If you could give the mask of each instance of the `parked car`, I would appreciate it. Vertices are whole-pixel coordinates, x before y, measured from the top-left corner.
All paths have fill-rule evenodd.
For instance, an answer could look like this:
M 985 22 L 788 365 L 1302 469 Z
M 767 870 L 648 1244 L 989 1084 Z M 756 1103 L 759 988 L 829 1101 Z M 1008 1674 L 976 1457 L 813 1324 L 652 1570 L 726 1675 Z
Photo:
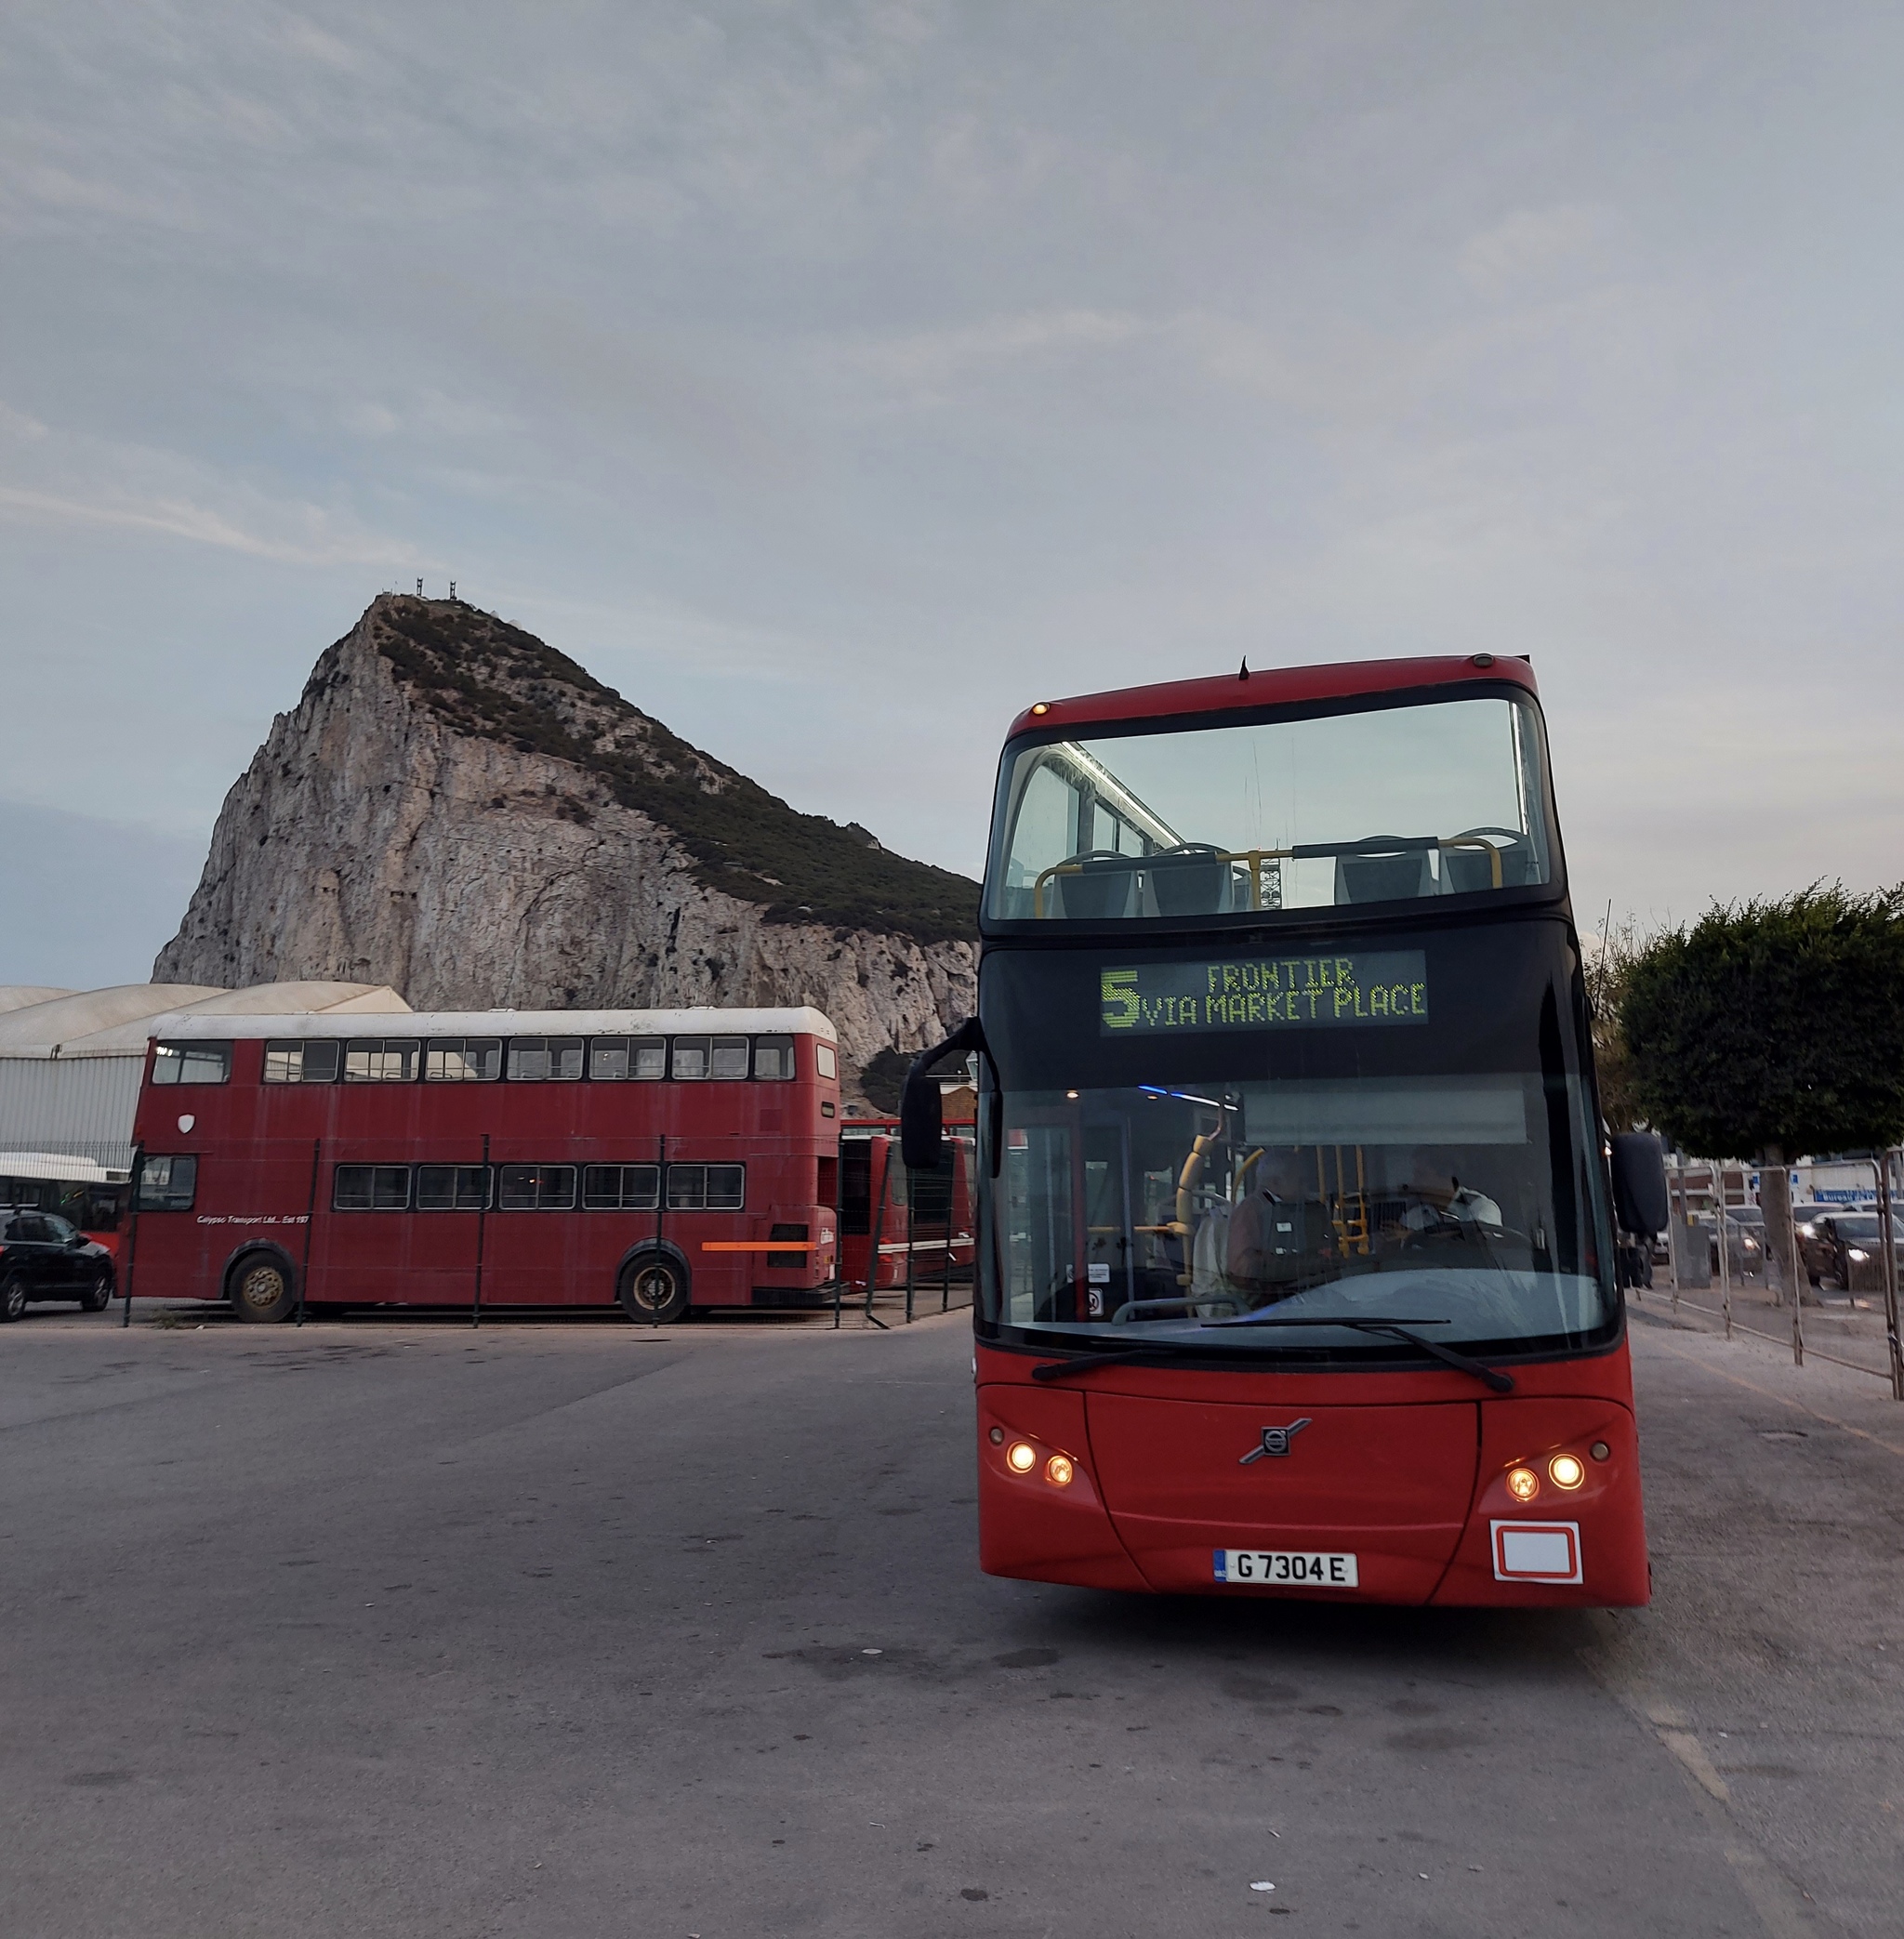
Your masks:
M 1836 1209 L 1805 1221 L 1800 1228 L 1800 1243 L 1808 1273 L 1815 1285 L 1829 1281 L 1844 1291 L 1881 1291 L 1884 1286 L 1879 1218 L 1875 1212 L 1851 1212 Z M 1893 1249 L 1904 1261 L 1904 1222 L 1893 1218 Z
M 114 1294 L 114 1274 L 112 1254 L 58 1214 L 35 1210 L 15 1210 L 0 1214 L 0 1322 L 19 1319 L 32 1301 L 75 1300 L 87 1312 L 104 1311 Z
M 1735 1277 L 1747 1273 L 1758 1274 L 1763 1271 L 1765 1256 L 1765 1227 L 1763 1211 L 1756 1206 L 1726 1207 L 1725 1220 L 1728 1242 L 1728 1272 Z M 1719 1271 L 1718 1242 L 1713 1223 L 1709 1217 L 1701 1220 L 1708 1236 L 1711 1271 L 1716 1275 Z

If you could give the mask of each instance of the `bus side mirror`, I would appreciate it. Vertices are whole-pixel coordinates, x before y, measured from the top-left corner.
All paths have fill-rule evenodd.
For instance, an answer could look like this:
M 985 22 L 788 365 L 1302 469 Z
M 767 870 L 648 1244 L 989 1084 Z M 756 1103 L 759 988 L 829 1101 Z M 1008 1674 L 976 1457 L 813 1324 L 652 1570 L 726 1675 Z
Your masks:
M 926 1075 L 918 1065 L 928 1061 L 921 1057 L 905 1080 L 901 1101 L 901 1141 L 903 1159 L 908 1170 L 932 1170 L 944 1163 L 943 1099 L 938 1077 Z
M 1665 1230 L 1670 1222 L 1669 1193 L 1661 1141 L 1653 1134 L 1629 1133 L 1612 1137 L 1611 1169 L 1616 1220 L 1621 1231 L 1651 1237 Z

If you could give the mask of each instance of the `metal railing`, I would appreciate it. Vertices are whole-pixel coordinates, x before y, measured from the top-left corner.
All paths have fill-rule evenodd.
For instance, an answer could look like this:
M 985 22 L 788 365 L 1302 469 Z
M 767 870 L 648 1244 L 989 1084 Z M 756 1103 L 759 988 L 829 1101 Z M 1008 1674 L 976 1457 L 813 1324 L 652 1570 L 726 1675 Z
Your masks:
M 1790 1339 L 1795 1366 L 1803 1366 L 1807 1356 L 1887 1381 L 1894 1400 L 1904 1403 L 1904 1340 L 1900 1340 L 1897 1238 L 1891 1185 L 1892 1164 L 1904 1156 L 1904 1151 L 1891 1150 L 1871 1160 L 1875 1177 L 1886 1365 L 1881 1369 L 1829 1352 L 1805 1340 L 1803 1316 L 1804 1290 L 1809 1279 L 1794 1224 L 1791 1228 L 1789 1258 L 1778 1261 L 1790 1290 L 1792 1316 Z M 1782 1344 L 1785 1337 L 1744 1324 L 1735 1315 L 1730 1268 L 1731 1252 L 1723 1192 L 1715 1207 L 1715 1241 L 1722 1299 L 1717 1309 L 1683 1298 L 1682 1248 L 1686 1233 L 1698 1230 L 1685 1207 L 1684 1165 L 1675 1166 L 1674 1207 L 1668 1235 L 1673 1311 L 1686 1309 L 1721 1320 L 1726 1340 L 1739 1334 Z M 1721 1176 L 1718 1161 L 1713 1162 L 1714 1180 Z

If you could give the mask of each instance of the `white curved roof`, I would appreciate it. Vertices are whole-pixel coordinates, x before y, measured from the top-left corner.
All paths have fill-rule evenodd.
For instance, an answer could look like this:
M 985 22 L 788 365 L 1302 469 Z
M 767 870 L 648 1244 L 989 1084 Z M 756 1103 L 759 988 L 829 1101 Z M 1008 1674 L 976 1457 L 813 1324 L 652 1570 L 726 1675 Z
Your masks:
M 145 1017 L 185 1007 L 223 993 L 217 987 L 179 984 L 131 984 L 70 994 L 28 1005 L 0 1015 L 0 1054 L 44 1054 L 47 1049 Z
M 463 1012 L 407 1012 L 381 1034 L 403 1036 L 637 1035 L 740 1034 L 802 1034 L 837 1041 L 834 1023 L 817 1008 L 779 1009 L 716 1009 L 561 1010 L 492 1010 Z M 152 1020 L 151 1035 L 170 1040 L 258 1038 L 360 1037 L 376 1032 L 362 1012 L 351 1014 L 332 1010 L 318 1014 L 249 1015 L 215 1014 L 204 1009 Z
M 135 1055 L 142 1052 L 157 1016 L 203 1015 L 407 1012 L 408 1006 L 398 993 L 387 986 L 348 983 L 298 982 L 262 984 L 233 991 L 206 986 L 174 984 L 126 985 L 62 996 L 0 1014 L 0 1055 L 34 1056 Z
M 50 986 L 0 985 L 0 1015 L 30 1005 L 38 1004 L 76 994 L 70 989 Z

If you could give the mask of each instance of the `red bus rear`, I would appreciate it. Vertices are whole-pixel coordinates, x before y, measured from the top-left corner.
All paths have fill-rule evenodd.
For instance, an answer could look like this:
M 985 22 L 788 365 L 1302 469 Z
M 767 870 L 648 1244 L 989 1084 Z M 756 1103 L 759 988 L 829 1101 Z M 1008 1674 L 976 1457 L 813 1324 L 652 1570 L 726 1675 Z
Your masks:
M 181 1018 L 150 1048 L 135 1134 L 142 1152 L 134 1270 L 140 1297 L 228 1299 L 245 1319 L 274 1321 L 307 1307 L 620 1305 L 640 1320 L 673 1320 L 696 1308 L 824 1305 L 836 1258 L 838 1054 L 833 1026 L 818 1010 L 414 1013 L 392 1019 L 335 1016 Z
M 1629 1363 L 1583 987 L 1533 679 L 1526 664 L 1478 656 L 1250 674 L 1039 705 L 1016 722 L 1002 758 L 984 906 L 979 1022 L 953 1045 L 982 1049 L 980 1271 L 976 1314 L 982 1565 L 997 1575 L 1131 1589 L 1435 1603 L 1641 1604 L 1649 1589 Z
M 841 1277 L 847 1293 L 971 1286 L 974 1254 L 974 1128 L 971 1122 L 945 1122 L 946 1163 L 928 1169 L 911 1170 L 904 1164 L 897 1119 L 848 1120 L 840 1141 L 840 1252 Z

